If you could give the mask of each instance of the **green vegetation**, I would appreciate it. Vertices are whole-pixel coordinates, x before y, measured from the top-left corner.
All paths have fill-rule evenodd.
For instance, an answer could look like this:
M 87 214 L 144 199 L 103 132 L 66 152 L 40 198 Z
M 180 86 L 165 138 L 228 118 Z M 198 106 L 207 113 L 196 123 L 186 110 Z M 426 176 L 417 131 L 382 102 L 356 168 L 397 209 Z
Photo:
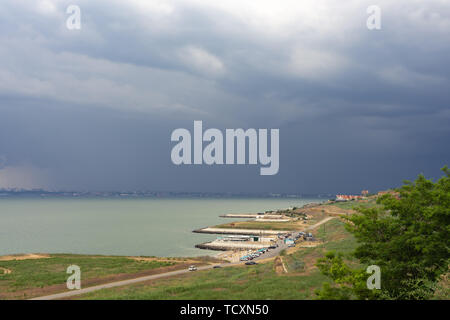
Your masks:
M 303 248 L 295 251 L 285 258 L 289 271 L 294 271 L 302 265 L 312 268 L 318 258 L 323 257 L 324 252 L 332 250 L 339 250 L 342 254 L 346 262 L 352 265 L 357 265 L 358 263 L 352 254 L 357 245 L 356 240 L 352 235 L 345 230 L 345 224 L 339 219 L 333 219 L 320 226 L 316 233 L 316 238 L 324 243 L 316 247 Z
M 369 198 L 371 199 L 367 199 L 367 201 L 355 201 L 337 202 L 326 204 L 327 205 L 332 205 L 346 210 L 350 210 L 352 209 L 354 210 L 358 208 L 369 208 L 380 207 L 375 198 Z
M 324 243 L 321 247 L 327 250 L 339 250 L 347 258 L 345 259 L 354 260 L 353 252 L 357 245 L 356 238 L 345 229 L 345 224 L 342 220 L 338 219 L 333 219 L 324 224 L 320 226 L 316 233 L 316 237 L 324 242 Z
M 269 211 L 265 213 L 267 213 L 279 215 L 283 215 L 287 216 L 291 218 L 305 218 L 306 216 L 307 215 L 303 212 L 298 210 L 300 209 L 296 207 L 291 208 L 293 209 L 286 209 L 274 211 Z
M 400 198 L 388 194 L 381 197 L 377 201 L 380 207 L 358 209 L 359 213 L 348 217 L 347 228 L 359 242 L 354 254 L 363 265 L 378 265 L 381 269 L 381 290 L 367 290 L 366 283 L 368 276 L 363 268 L 353 268 L 346 263 L 341 255 L 330 252 L 323 258 L 319 259 L 317 265 L 324 275 L 330 276 L 335 282 L 334 287 L 326 283 L 317 293 L 321 299 L 429 299 L 435 297 L 435 293 L 448 293 L 448 287 L 442 286 L 444 277 L 448 274 L 449 267 L 450 211 L 450 169 L 443 167 L 444 176 L 436 182 L 426 179 L 422 174 L 413 182 L 405 181 L 405 185 L 398 190 Z
M 103 256 L 96 256 L 64 254 L 55 254 L 47 258 L 24 260 L 0 261 L 0 270 L 7 269 L 12 273 L 4 273 L 0 275 L 0 298 L 2 293 L 11 292 L 33 288 L 40 288 L 51 285 L 64 284 L 69 276 L 66 272 L 68 266 L 73 264 L 78 265 L 81 269 L 81 275 L 83 280 L 97 278 L 103 278 L 112 275 L 128 273 L 135 273 L 146 270 L 175 265 L 177 261 L 138 261 L 125 257 Z
M 231 299 L 235 300 L 240 299 L 306 299 L 311 298 L 313 294 L 310 289 L 319 286 L 326 278 L 317 272 L 309 276 L 278 276 L 273 269 L 273 262 L 253 266 L 237 267 L 230 267 L 197 272 L 175 278 L 161 279 L 148 284 L 139 284 L 123 287 L 102 290 L 80 297 L 84 299 L 222 299 L 226 300 Z

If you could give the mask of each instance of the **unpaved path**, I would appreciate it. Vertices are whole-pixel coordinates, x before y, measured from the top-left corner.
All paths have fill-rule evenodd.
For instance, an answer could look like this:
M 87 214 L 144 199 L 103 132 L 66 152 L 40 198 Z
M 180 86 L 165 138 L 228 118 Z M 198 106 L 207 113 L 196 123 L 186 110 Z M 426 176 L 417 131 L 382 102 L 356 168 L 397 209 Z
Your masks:
M 315 224 L 308 227 L 304 229 L 304 231 L 308 231 L 312 230 L 329 221 L 330 220 L 336 218 L 334 217 L 330 217 L 326 218 Z

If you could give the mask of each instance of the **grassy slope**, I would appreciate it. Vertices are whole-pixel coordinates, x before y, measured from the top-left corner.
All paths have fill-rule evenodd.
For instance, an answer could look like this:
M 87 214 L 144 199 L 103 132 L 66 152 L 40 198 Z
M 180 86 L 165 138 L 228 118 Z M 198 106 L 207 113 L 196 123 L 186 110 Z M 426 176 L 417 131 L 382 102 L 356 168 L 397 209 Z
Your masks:
M 33 288 L 41 288 L 47 286 L 65 283 L 69 275 L 65 272 L 68 266 L 74 264 L 80 266 L 82 279 L 99 278 L 122 273 L 136 273 L 145 270 L 153 269 L 176 264 L 176 261 L 137 261 L 124 257 L 98 256 L 63 254 L 54 254 L 47 258 L 31 260 L 0 261 L 0 267 L 11 270 L 11 274 L 0 274 L 0 297 L 2 292 L 8 292 Z
M 235 299 L 314 299 L 314 289 L 319 287 L 329 279 L 321 274 L 314 265 L 317 258 L 323 256 L 324 251 L 332 249 L 349 253 L 356 245 L 354 238 L 345 230 L 342 222 L 335 218 L 319 228 L 317 236 L 327 242 L 315 248 L 301 248 L 290 254 L 283 256 L 288 269 L 289 273 L 279 275 L 274 270 L 274 266 L 272 261 L 252 266 L 229 267 L 195 272 L 178 277 L 156 280 L 149 282 L 102 290 L 78 297 L 82 299 Z M 303 268 L 297 267 L 303 264 Z
M 331 204 L 331 205 L 347 210 L 356 209 L 354 208 L 361 207 L 368 208 L 380 206 L 376 203 L 376 198 L 371 198 L 366 201 L 368 202 L 357 201 L 337 202 Z

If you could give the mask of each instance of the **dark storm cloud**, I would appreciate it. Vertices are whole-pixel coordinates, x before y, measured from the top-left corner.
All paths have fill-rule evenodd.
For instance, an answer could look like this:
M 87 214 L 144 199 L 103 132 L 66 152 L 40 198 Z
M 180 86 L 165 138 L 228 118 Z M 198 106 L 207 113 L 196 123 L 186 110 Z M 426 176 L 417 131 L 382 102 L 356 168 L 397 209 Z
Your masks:
M 82 30 L 68 30 L 65 26 L 68 15 L 64 12 L 71 1 L 18 1 L 5 1 L 0 10 L 0 163 L 0 188 L 15 186 L 102 190 L 144 189 L 149 190 L 313 192 L 355 192 L 362 188 L 379 189 L 394 185 L 421 172 L 438 177 L 438 168 L 449 161 L 450 86 L 448 57 L 450 53 L 450 7 L 448 1 L 378 1 L 382 11 L 382 30 L 369 31 L 366 27 L 368 1 L 288 1 L 281 3 L 273 1 L 231 1 L 212 3 L 208 1 L 76 1 L 82 12 Z M 274 177 L 260 177 L 256 166 L 206 167 L 175 167 L 170 161 L 170 132 L 177 127 L 192 128 L 193 120 L 203 120 L 206 127 L 227 128 L 280 128 L 280 172 Z

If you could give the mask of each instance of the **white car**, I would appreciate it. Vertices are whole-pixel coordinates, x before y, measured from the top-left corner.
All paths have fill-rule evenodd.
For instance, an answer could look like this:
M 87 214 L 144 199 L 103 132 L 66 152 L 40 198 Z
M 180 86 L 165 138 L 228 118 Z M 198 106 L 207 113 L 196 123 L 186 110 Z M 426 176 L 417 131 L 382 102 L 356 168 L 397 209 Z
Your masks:
M 192 265 L 193 266 L 190 266 L 188 270 L 191 271 L 196 271 L 197 270 L 196 266 Z

